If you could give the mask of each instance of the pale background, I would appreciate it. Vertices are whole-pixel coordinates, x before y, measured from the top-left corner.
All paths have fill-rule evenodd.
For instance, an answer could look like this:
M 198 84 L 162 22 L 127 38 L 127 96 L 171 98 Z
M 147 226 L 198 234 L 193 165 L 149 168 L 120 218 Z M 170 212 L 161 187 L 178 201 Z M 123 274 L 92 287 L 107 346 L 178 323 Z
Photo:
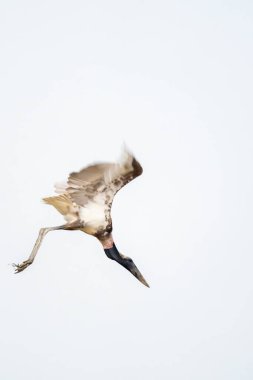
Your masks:
M 1 139 L 0 143 L 1 179 L 1 273 L 0 378 L 4 380 L 98 380 L 154 380 L 214 380 L 233 379 L 248 380 L 253 378 L 252 327 L 253 310 L 252 201 L 252 148 L 253 136 L 252 121 L 253 7 L 251 1 L 23 1 L 6 1 L 1 6 L 0 18 L 1 40 Z M 79 232 L 52 232 L 47 236 L 33 265 L 23 273 L 14 276 L 10 263 L 22 261 L 29 255 L 40 227 L 62 224 L 62 218 L 54 209 L 41 203 L 40 198 L 53 194 L 53 182 L 65 179 L 68 173 L 94 161 L 117 159 L 124 141 L 144 166 L 144 174 L 126 187 L 118 194 L 113 205 L 114 237 L 119 250 L 132 257 L 150 284 L 150 289 L 146 288 L 123 268 L 108 259 L 95 239 Z

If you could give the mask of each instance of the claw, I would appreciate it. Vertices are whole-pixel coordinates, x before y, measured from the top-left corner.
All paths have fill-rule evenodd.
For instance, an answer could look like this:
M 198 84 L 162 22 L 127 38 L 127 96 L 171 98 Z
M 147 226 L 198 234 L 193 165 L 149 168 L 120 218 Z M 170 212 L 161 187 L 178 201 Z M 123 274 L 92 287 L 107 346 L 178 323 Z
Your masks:
M 12 265 L 15 269 L 15 273 L 14 271 L 15 275 L 17 273 L 23 272 L 22 271 L 25 269 L 30 265 L 31 265 L 32 262 L 27 260 L 27 261 L 22 262 L 21 264 L 17 264 L 13 263 Z

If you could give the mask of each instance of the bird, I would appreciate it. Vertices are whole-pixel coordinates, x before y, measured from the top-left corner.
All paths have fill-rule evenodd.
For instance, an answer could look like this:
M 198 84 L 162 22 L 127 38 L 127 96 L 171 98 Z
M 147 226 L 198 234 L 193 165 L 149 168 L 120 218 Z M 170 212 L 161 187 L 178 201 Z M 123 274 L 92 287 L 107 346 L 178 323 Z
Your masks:
M 40 246 L 44 238 L 48 232 L 58 230 L 79 230 L 93 236 L 98 239 L 102 246 L 106 255 L 109 259 L 114 260 L 126 269 L 144 285 L 149 288 L 149 285 L 131 258 L 126 256 L 119 252 L 115 244 L 112 234 L 113 227 L 112 223 L 111 210 L 113 201 L 116 194 L 120 189 L 134 179 L 142 174 L 143 168 L 132 153 L 125 146 L 120 159 L 114 163 L 98 163 L 92 164 L 84 168 L 77 172 L 70 173 L 66 182 L 55 185 L 56 195 L 42 199 L 46 204 L 54 206 L 57 211 L 63 215 L 66 223 L 61 226 L 41 228 L 32 251 L 28 259 L 19 264 L 13 264 L 16 273 L 20 273 L 32 264 L 36 256 Z

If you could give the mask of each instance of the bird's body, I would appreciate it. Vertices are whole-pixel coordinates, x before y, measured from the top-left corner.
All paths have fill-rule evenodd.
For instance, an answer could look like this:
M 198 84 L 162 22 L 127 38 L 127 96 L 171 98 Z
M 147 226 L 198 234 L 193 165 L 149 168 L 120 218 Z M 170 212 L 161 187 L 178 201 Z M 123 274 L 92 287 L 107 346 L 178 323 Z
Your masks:
M 115 245 L 112 236 L 112 226 L 111 209 L 113 200 L 115 195 L 122 187 L 142 173 L 142 167 L 132 154 L 125 150 L 122 158 L 119 163 L 107 163 L 95 164 L 87 167 L 78 172 L 71 173 L 68 178 L 67 182 L 56 186 L 56 191 L 58 195 L 50 197 L 44 198 L 44 202 L 53 206 L 62 214 L 67 223 L 61 226 L 41 229 L 40 233 L 32 253 L 28 259 L 19 265 L 15 265 L 16 272 L 20 272 L 32 263 L 44 236 L 47 232 L 58 229 L 69 230 L 79 230 L 94 236 L 99 239 L 104 249 L 107 256 L 121 264 L 139 279 L 144 285 L 148 286 L 145 280 L 132 261 L 132 260 L 120 254 Z

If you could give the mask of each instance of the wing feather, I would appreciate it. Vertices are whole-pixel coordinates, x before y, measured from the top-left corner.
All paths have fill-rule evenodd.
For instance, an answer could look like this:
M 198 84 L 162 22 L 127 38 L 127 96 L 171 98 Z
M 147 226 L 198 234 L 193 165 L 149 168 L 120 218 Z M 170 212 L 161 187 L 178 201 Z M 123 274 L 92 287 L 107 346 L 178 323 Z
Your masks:
M 64 217 L 68 222 L 76 220 L 78 218 L 78 214 L 79 208 L 77 205 L 73 204 L 71 197 L 67 194 L 62 194 L 60 195 L 51 197 L 43 198 L 43 201 L 47 204 L 54 206 Z
M 68 181 L 68 185 L 65 190 L 76 204 L 83 206 L 90 201 L 93 200 L 98 193 L 105 192 L 107 197 L 107 202 L 111 204 L 116 193 L 129 182 L 138 176 L 142 174 L 142 168 L 140 164 L 129 151 L 125 150 L 119 163 L 103 163 L 95 164 L 85 168 L 78 172 L 74 172 L 69 175 Z

